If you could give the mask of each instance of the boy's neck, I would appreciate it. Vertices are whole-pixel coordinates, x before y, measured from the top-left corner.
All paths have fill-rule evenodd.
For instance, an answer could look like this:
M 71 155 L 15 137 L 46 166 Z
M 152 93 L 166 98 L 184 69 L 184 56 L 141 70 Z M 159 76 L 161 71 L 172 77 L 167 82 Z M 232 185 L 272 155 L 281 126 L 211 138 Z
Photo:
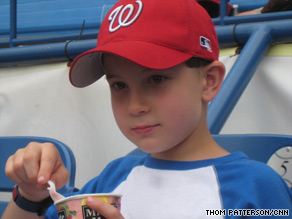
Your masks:
M 230 153 L 218 145 L 212 137 L 206 124 L 204 127 L 199 128 L 196 133 L 190 136 L 178 145 L 167 151 L 159 153 L 154 153 L 150 155 L 155 158 L 167 160 L 186 161 L 192 161 L 209 159 L 221 157 L 230 154 Z
M 151 154 L 152 157 L 165 160 L 184 161 L 194 161 L 203 160 L 221 157 L 230 154 L 230 153 L 222 148 L 212 139 L 211 139 L 207 146 L 203 146 L 204 144 L 203 145 L 202 143 L 202 147 L 197 147 L 194 145 L 193 149 L 183 150 L 177 150 L 177 148 L 174 148 L 166 152 L 160 153 Z

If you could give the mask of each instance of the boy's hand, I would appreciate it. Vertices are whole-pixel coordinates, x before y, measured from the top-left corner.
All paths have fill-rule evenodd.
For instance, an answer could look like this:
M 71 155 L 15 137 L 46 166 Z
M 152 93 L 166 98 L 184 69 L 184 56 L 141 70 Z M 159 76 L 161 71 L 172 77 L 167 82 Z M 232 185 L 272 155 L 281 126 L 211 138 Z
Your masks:
M 7 176 L 14 182 L 18 185 L 20 194 L 27 199 L 31 201 L 38 202 L 48 197 L 49 195 L 46 185 L 49 179 L 55 182 L 57 189 L 63 187 L 69 178 L 69 174 L 67 170 L 63 164 L 61 157 L 57 148 L 53 144 L 49 143 L 38 143 L 32 142 L 24 148 L 19 150 L 7 160 L 5 171 Z
M 86 199 L 86 202 L 88 206 L 89 207 L 93 210 L 97 211 L 98 212 L 104 216 L 105 218 L 110 219 L 124 219 L 124 218 L 121 214 L 119 210 L 115 207 L 107 203 L 100 199 L 92 197 L 90 197 Z

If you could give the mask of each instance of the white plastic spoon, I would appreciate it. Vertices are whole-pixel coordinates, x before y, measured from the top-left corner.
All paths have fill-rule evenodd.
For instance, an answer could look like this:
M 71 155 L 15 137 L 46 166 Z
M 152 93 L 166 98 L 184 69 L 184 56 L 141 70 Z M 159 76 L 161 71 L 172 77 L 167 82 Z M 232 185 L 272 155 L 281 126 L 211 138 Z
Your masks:
M 49 187 L 47 188 L 50 194 L 50 195 L 54 202 L 64 199 L 65 197 L 57 192 L 56 193 L 56 188 L 54 182 L 53 182 L 50 180 L 48 181 Z

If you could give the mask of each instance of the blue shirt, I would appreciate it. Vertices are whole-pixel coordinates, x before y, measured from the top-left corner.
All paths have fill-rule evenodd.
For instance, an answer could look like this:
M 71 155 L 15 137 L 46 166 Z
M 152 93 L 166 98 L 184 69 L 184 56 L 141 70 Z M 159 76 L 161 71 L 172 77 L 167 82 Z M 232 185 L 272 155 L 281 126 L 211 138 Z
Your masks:
M 172 161 L 162 160 L 154 158 L 149 155 L 141 156 L 126 156 L 113 161 L 105 168 L 101 174 L 90 181 L 78 192 L 78 194 L 91 193 L 118 193 L 122 194 L 121 206 L 121 212 L 126 219 L 165 219 L 178 218 L 182 219 L 199 218 L 256 218 L 264 216 L 260 218 L 292 218 L 292 195 L 291 191 L 283 179 L 270 167 L 262 163 L 251 160 L 241 152 L 236 152 L 229 155 L 217 158 L 197 161 Z M 52 205 L 47 212 L 46 218 L 58 218 L 56 208 Z

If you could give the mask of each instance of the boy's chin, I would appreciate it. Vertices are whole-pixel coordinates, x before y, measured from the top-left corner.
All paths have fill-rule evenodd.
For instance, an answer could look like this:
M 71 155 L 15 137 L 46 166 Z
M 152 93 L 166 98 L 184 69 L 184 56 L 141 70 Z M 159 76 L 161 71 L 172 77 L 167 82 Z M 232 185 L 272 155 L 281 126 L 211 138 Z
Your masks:
M 142 139 L 144 140 L 136 141 L 132 141 L 139 149 L 146 153 L 159 153 L 164 151 L 161 147 L 161 143 L 160 143 L 157 141 L 153 139 Z
M 168 151 L 168 148 L 163 147 L 162 144 L 155 144 L 154 143 L 150 144 L 136 145 L 139 149 L 146 153 L 153 154 L 158 154 Z

